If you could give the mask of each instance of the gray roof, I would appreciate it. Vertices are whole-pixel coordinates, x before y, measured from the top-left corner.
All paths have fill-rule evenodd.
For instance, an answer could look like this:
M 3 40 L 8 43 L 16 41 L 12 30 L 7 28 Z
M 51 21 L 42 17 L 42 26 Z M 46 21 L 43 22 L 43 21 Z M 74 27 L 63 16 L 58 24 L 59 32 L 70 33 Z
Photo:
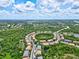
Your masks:
M 38 44 L 37 49 L 41 49 L 41 45 L 39 45 Z
M 44 57 L 41 56 L 37 57 L 37 59 L 44 59 L 42 58 Z
M 64 41 L 67 42 L 72 42 L 72 40 L 65 39 Z
M 28 55 L 28 58 L 30 53 L 29 50 L 25 50 L 23 56 L 23 57 L 27 57 Z

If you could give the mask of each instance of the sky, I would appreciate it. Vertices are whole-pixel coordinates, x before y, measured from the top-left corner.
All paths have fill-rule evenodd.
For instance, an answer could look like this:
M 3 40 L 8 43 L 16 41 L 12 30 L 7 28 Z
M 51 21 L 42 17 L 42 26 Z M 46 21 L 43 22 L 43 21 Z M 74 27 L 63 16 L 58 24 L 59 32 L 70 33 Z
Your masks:
M 79 19 L 79 0 L 0 0 L 0 20 L 5 19 L 10 19 L 14 20 L 19 19 L 17 20 L 22 20 L 25 19 L 23 20 L 32 19 L 36 19 L 34 20 L 39 19 L 37 20 L 42 19 Z

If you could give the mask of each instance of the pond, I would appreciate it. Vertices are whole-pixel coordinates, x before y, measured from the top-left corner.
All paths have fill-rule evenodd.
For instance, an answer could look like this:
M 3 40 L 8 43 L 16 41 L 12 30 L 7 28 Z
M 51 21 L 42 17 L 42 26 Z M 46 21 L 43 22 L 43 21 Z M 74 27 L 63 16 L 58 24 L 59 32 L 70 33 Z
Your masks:
M 79 34 L 74 34 L 74 38 L 75 37 L 79 38 Z

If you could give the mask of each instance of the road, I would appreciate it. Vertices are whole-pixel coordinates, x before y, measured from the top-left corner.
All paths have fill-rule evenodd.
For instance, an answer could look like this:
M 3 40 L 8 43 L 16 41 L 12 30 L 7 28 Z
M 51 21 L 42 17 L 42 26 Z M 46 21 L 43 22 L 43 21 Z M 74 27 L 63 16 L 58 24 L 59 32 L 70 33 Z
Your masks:
M 34 51 L 35 49 L 35 45 L 31 36 L 30 34 L 28 37 L 28 38 L 32 43 L 32 49 L 30 57 L 30 59 L 35 59 Z
M 61 39 L 59 33 L 59 32 L 63 30 L 71 28 L 68 26 L 67 27 L 59 30 L 55 32 L 54 33 L 54 38 L 58 39 L 54 42 L 58 43 Z
M 68 26 L 67 27 L 59 30 L 56 32 L 58 33 L 63 30 L 71 28 Z

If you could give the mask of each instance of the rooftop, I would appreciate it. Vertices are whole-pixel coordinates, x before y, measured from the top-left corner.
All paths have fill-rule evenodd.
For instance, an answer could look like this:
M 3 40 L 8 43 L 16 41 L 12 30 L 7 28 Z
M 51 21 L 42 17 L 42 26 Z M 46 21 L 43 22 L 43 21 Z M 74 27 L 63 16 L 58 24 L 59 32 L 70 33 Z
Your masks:
M 29 57 L 30 52 L 28 52 L 30 51 L 26 49 L 24 52 L 23 57 Z
M 37 59 L 44 59 L 42 58 L 44 57 L 41 56 L 37 57 Z

